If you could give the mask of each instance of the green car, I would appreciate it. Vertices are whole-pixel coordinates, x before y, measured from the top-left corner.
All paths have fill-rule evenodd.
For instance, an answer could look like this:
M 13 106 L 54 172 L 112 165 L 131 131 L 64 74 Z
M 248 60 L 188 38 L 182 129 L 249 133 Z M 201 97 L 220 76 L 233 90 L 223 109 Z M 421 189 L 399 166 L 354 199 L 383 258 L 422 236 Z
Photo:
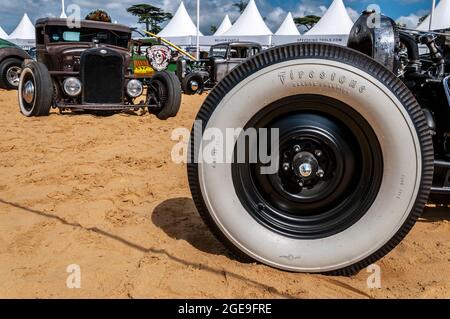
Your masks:
M 0 88 L 10 90 L 16 90 L 18 87 L 20 78 L 20 74 L 24 60 L 32 58 L 28 53 L 16 45 L 10 42 L 0 38 Z
M 142 39 L 138 39 L 132 40 L 130 50 L 132 55 L 131 64 L 130 66 L 135 76 L 145 78 L 150 78 L 156 72 L 164 70 L 175 73 L 177 69 L 177 64 L 174 60 L 173 51 L 167 46 L 159 43 L 158 39 L 148 38 L 144 38 Z

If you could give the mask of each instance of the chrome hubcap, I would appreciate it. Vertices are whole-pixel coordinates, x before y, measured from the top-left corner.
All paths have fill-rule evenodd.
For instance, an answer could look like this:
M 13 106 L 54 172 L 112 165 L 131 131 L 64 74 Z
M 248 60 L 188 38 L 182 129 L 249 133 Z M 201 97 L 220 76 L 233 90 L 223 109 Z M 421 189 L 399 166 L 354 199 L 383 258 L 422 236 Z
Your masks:
M 13 66 L 7 70 L 7 74 L 6 75 L 8 82 L 12 85 L 17 87 L 19 84 L 21 67 Z
M 299 171 L 302 177 L 307 177 L 311 176 L 312 172 L 312 167 L 309 163 L 305 163 L 301 165 L 300 164 Z
M 191 90 L 196 92 L 199 88 L 199 83 L 196 81 L 191 81 L 190 87 L 191 85 Z
M 35 93 L 35 89 L 34 84 L 32 80 L 28 80 L 23 87 L 22 92 L 23 99 L 29 104 L 31 104 L 33 101 Z

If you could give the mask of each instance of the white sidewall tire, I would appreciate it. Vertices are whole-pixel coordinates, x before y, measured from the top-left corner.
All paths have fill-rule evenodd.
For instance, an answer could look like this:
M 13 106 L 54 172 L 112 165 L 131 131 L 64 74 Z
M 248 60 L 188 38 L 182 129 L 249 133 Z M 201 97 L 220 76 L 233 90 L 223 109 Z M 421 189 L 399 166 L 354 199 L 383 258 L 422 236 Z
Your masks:
M 384 166 L 383 179 L 379 192 L 372 206 L 362 218 L 351 227 L 342 232 L 330 237 L 312 240 L 304 240 L 289 238 L 274 232 L 258 223 L 244 208 L 236 193 L 233 182 L 231 164 L 198 164 L 198 176 L 202 197 L 213 221 L 230 242 L 247 255 L 261 262 L 274 267 L 290 271 L 311 272 L 329 272 L 351 266 L 367 258 L 379 250 L 393 238 L 404 224 L 413 209 L 418 196 L 422 178 L 422 159 L 421 146 L 416 128 L 408 112 L 396 96 L 382 83 L 374 77 L 360 69 L 341 62 L 321 59 L 297 59 L 268 66 L 244 79 L 228 92 L 214 110 L 205 128 L 216 128 L 225 132 L 226 128 L 243 128 L 252 117 L 268 105 L 285 97 L 302 94 L 318 94 L 342 101 L 357 111 L 371 126 L 379 140 L 383 155 Z M 299 79 L 299 72 L 303 72 L 303 78 Z
M 24 86 L 23 80 L 26 75 L 30 73 L 33 78 L 33 81 L 36 83 L 35 77 L 33 72 L 32 71 L 29 67 L 25 67 L 22 71 L 19 83 L 18 91 L 18 95 L 20 111 L 24 116 L 29 117 L 33 115 L 34 115 L 35 108 L 34 104 L 33 106 L 29 111 L 25 108 L 22 94 L 23 84 Z M 33 103 L 35 104 L 36 102 L 36 96 Z M 36 93 L 36 85 L 35 87 L 35 95 Z

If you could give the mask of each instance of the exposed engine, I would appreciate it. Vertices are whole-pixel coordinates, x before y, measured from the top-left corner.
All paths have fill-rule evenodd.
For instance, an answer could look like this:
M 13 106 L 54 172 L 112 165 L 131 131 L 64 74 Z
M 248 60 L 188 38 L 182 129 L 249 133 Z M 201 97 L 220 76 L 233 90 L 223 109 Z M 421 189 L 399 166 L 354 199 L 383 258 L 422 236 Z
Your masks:
M 430 131 L 433 136 L 436 160 L 434 193 L 443 194 L 445 189 L 450 188 L 450 59 L 450 33 L 440 32 L 421 32 L 400 27 L 389 17 L 377 15 L 373 12 L 364 12 L 353 28 L 349 38 L 348 46 L 370 56 L 385 66 L 398 76 L 413 93 L 421 106 L 426 117 Z

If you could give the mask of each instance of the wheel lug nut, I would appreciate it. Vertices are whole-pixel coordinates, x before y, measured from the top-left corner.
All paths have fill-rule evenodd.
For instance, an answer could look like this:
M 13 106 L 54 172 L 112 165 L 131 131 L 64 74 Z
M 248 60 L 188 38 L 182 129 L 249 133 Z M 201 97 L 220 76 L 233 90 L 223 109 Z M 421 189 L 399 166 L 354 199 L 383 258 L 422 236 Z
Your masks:
M 326 173 L 322 170 L 320 170 L 317 172 L 317 176 L 320 178 L 323 178 L 325 174 Z
M 284 171 L 288 171 L 290 168 L 290 164 L 288 163 L 284 163 L 283 165 L 283 169 Z
M 299 184 L 300 187 L 303 187 L 304 185 L 303 181 L 300 181 Z
M 295 145 L 297 146 L 294 146 L 294 151 L 295 153 L 299 153 L 301 151 L 301 147 L 299 145 Z
M 323 153 L 321 152 L 323 151 L 317 150 L 316 149 L 315 154 L 317 157 L 321 157 Z

